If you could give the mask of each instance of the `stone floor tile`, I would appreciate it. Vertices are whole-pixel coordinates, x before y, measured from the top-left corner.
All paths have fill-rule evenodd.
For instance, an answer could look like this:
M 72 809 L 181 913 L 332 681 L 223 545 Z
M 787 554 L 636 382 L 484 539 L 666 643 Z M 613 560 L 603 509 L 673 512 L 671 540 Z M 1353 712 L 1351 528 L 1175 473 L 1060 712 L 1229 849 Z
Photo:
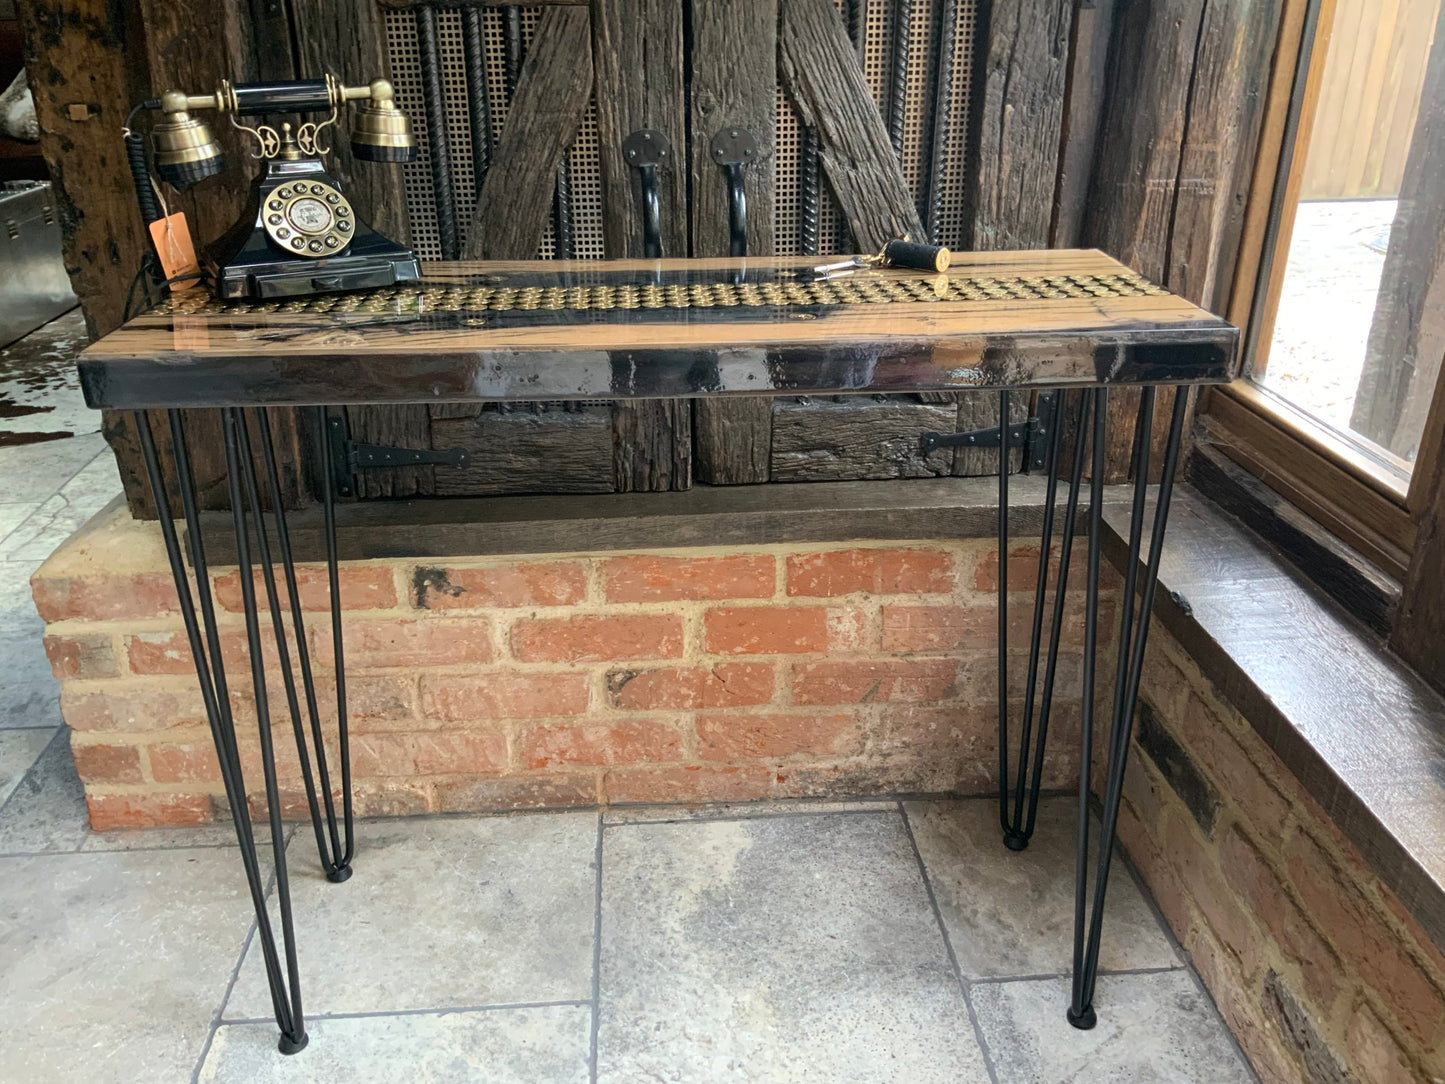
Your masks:
M 10 415 L 0 420 L 0 434 L 94 434 L 100 429 L 101 413 L 88 407 L 80 390 L 75 360 L 89 340 L 82 311 L 78 307 L 0 350 L 0 392 L 10 405 L 22 409 L 5 412 Z M 42 443 L 61 443 L 64 438 Z
M 590 1006 L 565 1005 L 488 1011 L 314 1019 L 308 1022 L 309 1046 L 297 1056 L 282 1056 L 276 1051 L 276 1030 L 273 1024 L 228 1024 L 219 1028 L 198 1079 L 203 1084 L 330 1084 L 450 1084 L 470 1081 L 491 1084 L 587 1084 L 591 1013 Z
M 0 502 L 0 546 L 4 545 L 4 540 L 32 514 L 40 505 L 41 501 L 29 501 L 21 503 Z
M 894 813 L 633 825 L 610 828 L 604 834 L 599 1081 L 831 1081 L 985 1082 L 988 1078 L 960 988 L 954 976 L 901 817 Z
M 36 612 L 29 585 L 29 576 L 37 562 L 0 561 L 0 659 L 5 669 L 4 679 L 0 681 L 0 729 L 12 727 L 59 726 L 61 722 L 58 699 L 59 685 L 53 675 L 43 647 L 44 623 Z
M 0 1055 L 0 1078 L 37 1084 L 80 1081 L 90 1084 L 187 1081 L 197 1062 L 252 921 L 252 909 L 234 852 L 208 851 L 0 858 Z
M 53 729 L 0 730 L 0 807 L 4 803 L 21 779 L 29 770 L 57 733 Z
M 1000 1084 L 1027 1084 L 1072 1082 L 1146 1084 L 1253 1084 L 1256 1080 L 1213 1005 L 1187 971 L 1178 971 L 1100 977 L 1096 991 L 1097 1027 L 1088 1031 L 1076 1030 L 1064 1018 L 1069 996 L 1068 978 L 979 984 L 972 987 L 973 1002 Z
M 97 455 L 0 542 L 0 559 L 39 565 L 91 518 L 122 495 L 122 485 L 114 456 L 107 447 Z
M 288 853 L 306 1007 L 312 1013 L 380 1012 L 585 999 L 591 996 L 596 873 L 594 866 L 597 824 L 595 812 L 514 816 L 375 821 L 358 824 L 355 875 L 340 886 L 324 880 L 309 832 L 296 833 Z M 269 1018 L 270 1010 L 259 949 L 253 944 L 225 1013 L 227 1019 Z
M 70 852 L 78 848 L 88 832 L 88 817 L 83 791 L 68 744 L 68 732 L 62 729 L 51 741 L 0 808 L 0 854 L 55 852 Z
M 888 812 L 896 809 L 896 802 L 889 800 L 834 801 L 801 799 L 797 800 L 773 800 L 692 805 L 672 804 L 628 805 L 610 807 L 604 811 L 604 823 L 608 825 L 651 823 L 674 821 L 790 815 L 814 815 L 841 812 Z
M 969 979 L 1060 974 L 1070 969 L 1072 960 L 1077 801 L 1069 796 L 1041 801 L 1036 830 L 1026 851 L 1012 852 L 1001 844 L 997 802 L 991 799 L 909 802 L 905 807 L 961 971 Z M 1123 862 L 1115 860 L 1110 877 L 1099 966 L 1107 970 L 1151 969 L 1184 966 L 1166 934 Z M 1098 842 L 1098 819 L 1093 820 L 1093 841 Z
M 112 851 L 152 850 L 201 847 L 236 846 L 237 842 L 234 826 L 227 815 L 213 824 L 193 827 L 124 829 L 110 830 L 102 832 L 88 831 L 79 849 L 83 853 Z M 269 824 L 263 821 L 253 823 L 253 835 L 258 846 L 269 845 L 270 835 Z M 303 847 L 312 846 L 313 838 L 309 823 L 302 828 Z M 288 837 L 295 833 L 296 825 L 291 825 L 287 831 Z
M 14 446 L 0 446 L 0 477 L 4 477 L 6 498 L 13 503 L 43 502 L 59 491 L 61 487 L 107 448 L 104 438 L 98 431 L 61 440 Z

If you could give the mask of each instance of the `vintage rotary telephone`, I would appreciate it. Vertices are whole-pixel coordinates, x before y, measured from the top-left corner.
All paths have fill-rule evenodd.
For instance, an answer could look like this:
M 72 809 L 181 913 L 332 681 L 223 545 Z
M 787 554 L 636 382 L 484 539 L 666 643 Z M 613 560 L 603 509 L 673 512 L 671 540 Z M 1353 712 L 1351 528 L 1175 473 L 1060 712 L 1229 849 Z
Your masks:
M 162 180 L 181 191 L 223 170 L 224 158 L 207 125 L 191 114 L 209 108 L 231 114 L 231 124 L 255 138 L 264 167 L 253 183 L 245 213 L 229 231 L 207 248 L 199 262 L 218 297 L 280 298 L 388 285 L 420 278 L 415 254 L 371 229 L 360 217 L 320 159 L 329 151 L 321 138 L 347 102 L 362 102 L 352 120 L 350 140 L 354 156 L 371 162 L 406 162 L 416 158 L 416 146 L 408 118 L 395 106 L 393 85 L 381 79 L 362 86 L 346 86 L 330 74 L 323 79 L 272 83 L 232 84 L 224 80 L 213 94 L 191 95 L 172 90 L 135 108 L 161 111 L 163 119 L 152 127 L 155 171 Z M 143 139 L 126 126 L 126 146 L 143 216 L 149 224 L 162 219 L 161 204 L 148 170 Z M 306 114 L 327 110 L 331 115 L 317 123 L 248 126 L 235 118 L 282 113 Z

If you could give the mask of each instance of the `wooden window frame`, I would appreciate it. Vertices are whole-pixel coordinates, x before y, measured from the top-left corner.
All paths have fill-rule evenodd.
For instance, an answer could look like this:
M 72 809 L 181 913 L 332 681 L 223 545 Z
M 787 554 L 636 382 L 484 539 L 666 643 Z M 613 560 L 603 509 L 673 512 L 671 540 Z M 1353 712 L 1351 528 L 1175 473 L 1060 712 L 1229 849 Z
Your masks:
M 1204 434 L 1221 450 L 1396 579 L 1405 580 L 1415 547 L 1419 518 L 1425 510 L 1445 422 L 1445 378 L 1435 388 L 1420 454 L 1412 472 L 1388 453 L 1379 454 L 1347 438 L 1243 377 L 1230 385 L 1210 390 L 1200 403 Z M 1276 208 L 1297 204 L 1306 157 L 1296 139 L 1310 132 L 1315 118 L 1336 5 L 1334 0 L 1285 0 L 1254 174 L 1227 316 L 1245 330 L 1243 363 L 1247 372 L 1258 344 L 1272 335 L 1293 219 L 1271 221 Z

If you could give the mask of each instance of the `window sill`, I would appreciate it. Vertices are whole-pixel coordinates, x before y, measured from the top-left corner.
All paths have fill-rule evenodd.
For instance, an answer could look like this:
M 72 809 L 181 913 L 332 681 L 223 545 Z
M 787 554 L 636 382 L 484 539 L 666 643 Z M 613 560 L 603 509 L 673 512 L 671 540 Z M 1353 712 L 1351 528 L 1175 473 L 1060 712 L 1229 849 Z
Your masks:
M 1445 734 L 1445 700 L 1388 651 L 1382 640 L 1327 599 L 1276 551 L 1187 485 L 1177 490 L 1162 564 L 1154 614 L 1274 752 L 1438 945 L 1445 949 Z M 1111 503 L 1105 507 L 1105 552 L 1120 567 L 1126 562 L 1127 507 Z

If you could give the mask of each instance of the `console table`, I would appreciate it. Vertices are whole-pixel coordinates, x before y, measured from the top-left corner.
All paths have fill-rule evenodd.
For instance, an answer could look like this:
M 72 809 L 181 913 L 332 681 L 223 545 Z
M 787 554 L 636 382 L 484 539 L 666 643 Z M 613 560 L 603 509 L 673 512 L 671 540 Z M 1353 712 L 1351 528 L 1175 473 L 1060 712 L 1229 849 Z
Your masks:
M 327 408 L 340 405 L 994 390 L 1001 399 L 997 432 L 925 435 L 925 443 L 999 443 L 999 813 L 1003 843 L 1016 851 L 1027 846 L 1035 821 L 1066 597 L 1082 578 L 1085 598 L 1073 981 L 1068 1021 L 1091 1028 L 1103 912 L 1125 766 L 1190 385 L 1226 382 L 1234 376 L 1238 332 L 1226 322 L 1160 289 L 1098 251 L 1044 251 L 965 254 L 945 275 L 872 267 L 821 280 L 798 258 L 430 264 L 419 283 L 359 293 L 265 302 L 217 302 L 198 290 L 178 295 L 88 348 L 78 366 L 89 406 L 133 411 L 255 911 L 282 1051 L 294 1054 L 307 1044 L 270 722 L 274 697 L 263 664 L 262 635 L 273 635 L 320 859 L 331 882 L 349 879 L 355 852 L 331 455 L 325 435 Z M 216 621 L 182 408 L 219 408 L 260 742 L 281 930 L 278 946 L 252 829 Z M 337 765 L 329 764 L 266 405 L 306 407 L 315 429 L 331 591 L 330 625 L 335 656 Z M 1062 409 L 1044 415 L 1037 466 L 1047 475 L 1041 552 L 1060 540 L 1060 567 L 1040 561 L 1030 630 L 1024 708 L 1012 734 L 1007 707 L 1007 571 L 1010 396 L 1037 392 L 1075 397 L 1072 455 L 1063 447 Z M 1108 753 L 1095 883 L 1087 892 L 1103 482 L 1111 389 L 1142 388 L 1134 446 L 1132 506 L 1114 689 L 1105 736 Z M 1147 550 L 1143 544 L 1157 387 L 1181 385 L 1172 402 Z M 149 423 L 152 410 L 167 412 L 185 537 L 179 535 Z M 1087 532 L 1086 568 L 1069 583 L 1075 529 Z M 1056 525 L 1059 485 L 1067 462 L 1062 522 Z

